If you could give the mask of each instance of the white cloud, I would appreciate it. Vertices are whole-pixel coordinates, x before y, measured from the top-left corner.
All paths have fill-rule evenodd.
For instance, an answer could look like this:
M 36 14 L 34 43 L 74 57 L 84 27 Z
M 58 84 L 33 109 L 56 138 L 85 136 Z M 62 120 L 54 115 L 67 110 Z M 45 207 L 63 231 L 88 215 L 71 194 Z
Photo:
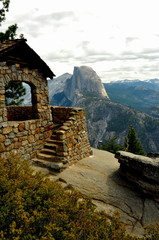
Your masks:
M 123 79 L 129 78 L 132 79 L 138 78 L 143 79 L 159 77 L 159 71 L 157 67 L 159 60 L 159 44 L 158 15 L 158 0 L 98 0 L 82 0 L 78 1 L 70 0 L 59 0 L 55 3 L 51 0 L 40 1 L 36 0 L 31 1 L 11 0 L 10 9 L 6 17 L 7 19 L 3 25 L 2 30 L 9 24 L 17 23 L 19 27 L 19 33 L 23 33 L 28 40 L 28 43 L 46 62 L 50 66 L 57 76 L 66 72 L 72 73 L 74 66 L 87 65 L 93 68 L 102 79 L 104 81 Z

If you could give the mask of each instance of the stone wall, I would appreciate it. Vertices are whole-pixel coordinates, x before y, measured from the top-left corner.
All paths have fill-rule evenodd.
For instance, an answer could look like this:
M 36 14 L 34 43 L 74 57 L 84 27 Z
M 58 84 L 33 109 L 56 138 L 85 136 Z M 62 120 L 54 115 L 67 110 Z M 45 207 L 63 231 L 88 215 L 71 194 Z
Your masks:
M 20 153 L 24 157 L 30 158 L 37 153 L 37 150 L 40 150 L 43 146 L 46 140 L 51 136 L 52 132 L 52 119 L 48 96 L 48 88 L 47 81 L 39 71 L 35 69 L 24 68 L 18 64 L 12 65 L 8 65 L 4 62 L 0 62 L 0 156 L 5 157 L 12 151 Z M 10 81 L 14 81 L 25 82 L 30 85 L 31 89 L 32 97 L 32 107 L 14 107 L 7 107 L 5 104 L 5 87 Z
M 52 125 L 48 125 L 46 121 L 36 120 L 31 120 L 27 121 L 18 121 L 8 122 L 1 124 L 0 133 L 0 156 L 2 157 L 6 157 L 11 153 L 18 153 L 23 157 L 29 159 L 33 158 L 40 149 L 42 149 L 46 141 L 51 137 L 52 133 Z
M 61 158 L 62 157 L 67 160 L 68 160 L 69 164 L 72 164 L 77 161 L 83 158 L 90 156 L 92 152 L 88 139 L 86 124 L 85 114 L 83 110 L 84 109 L 79 108 L 57 107 L 52 107 L 52 115 L 54 124 L 60 124 L 61 126 L 55 131 L 54 132 L 53 138 L 57 140 L 57 144 L 59 141 L 59 144 L 57 148 L 57 157 Z
M 45 144 L 50 138 L 54 138 L 57 143 L 57 153 L 56 151 L 57 158 L 64 158 L 71 164 L 91 154 L 91 149 L 88 141 L 85 117 L 83 110 L 75 108 L 70 108 L 50 107 L 49 102 L 47 80 L 35 69 L 31 70 L 27 68 L 23 68 L 18 64 L 8 66 L 5 62 L 1 62 L 0 65 L 0 156 L 7 157 L 12 152 L 18 153 L 25 158 L 30 159 L 36 156 L 39 151 L 43 148 Z M 32 107 L 7 107 L 5 104 L 5 86 L 11 81 L 16 81 L 25 82 L 30 85 L 32 96 Z M 55 125 L 60 126 L 55 131 Z

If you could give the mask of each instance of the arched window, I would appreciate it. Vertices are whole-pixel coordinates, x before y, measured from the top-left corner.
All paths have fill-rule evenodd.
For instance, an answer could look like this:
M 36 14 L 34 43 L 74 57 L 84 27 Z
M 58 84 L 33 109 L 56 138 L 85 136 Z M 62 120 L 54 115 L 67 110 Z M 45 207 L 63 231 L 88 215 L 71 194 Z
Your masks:
M 36 88 L 32 83 L 17 81 L 10 81 L 5 87 L 5 100 L 7 111 L 7 115 L 8 121 L 22 121 L 26 120 L 37 119 L 38 118 L 37 109 L 36 92 Z

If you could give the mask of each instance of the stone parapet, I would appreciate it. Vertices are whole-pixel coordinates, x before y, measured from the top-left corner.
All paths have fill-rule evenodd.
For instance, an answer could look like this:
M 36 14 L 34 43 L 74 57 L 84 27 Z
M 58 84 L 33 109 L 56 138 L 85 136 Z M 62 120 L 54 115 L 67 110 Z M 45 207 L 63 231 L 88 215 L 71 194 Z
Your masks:
M 74 163 L 83 158 L 90 156 L 92 152 L 88 139 L 85 115 L 83 109 L 79 108 L 59 107 L 51 107 L 52 112 L 53 122 L 55 124 L 60 124 L 61 126 L 55 131 L 53 133 L 52 139 L 57 140 L 56 144 L 57 146 L 56 151 L 57 157 L 61 158 L 62 157 L 68 161 L 70 165 Z
M 152 158 L 144 156 L 132 154 L 132 153 L 122 151 L 118 151 L 115 156 L 120 164 L 120 173 L 126 177 L 130 182 L 134 183 L 137 188 L 143 193 L 157 197 L 159 197 L 159 158 Z
M 42 149 L 42 148 L 47 140 L 51 137 L 52 133 L 52 123 L 48 124 L 48 122 L 42 121 L 38 119 L 39 120 L 20 121 L 16 121 L 0 123 L 0 156 L 2 157 L 6 157 L 11 153 L 18 153 L 23 157 L 29 159 L 30 159 L 35 156 L 38 150 Z

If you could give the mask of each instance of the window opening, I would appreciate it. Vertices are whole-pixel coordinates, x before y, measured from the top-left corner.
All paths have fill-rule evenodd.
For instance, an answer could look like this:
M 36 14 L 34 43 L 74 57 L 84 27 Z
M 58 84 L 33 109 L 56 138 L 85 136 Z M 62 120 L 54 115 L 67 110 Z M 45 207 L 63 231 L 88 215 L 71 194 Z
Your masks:
M 29 84 L 25 82 L 11 81 L 5 88 L 5 102 L 7 110 L 7 115 L 8 121 L 22 121 L 26 120 L 37 119 L 38 117 L 37 111 L 36 96 L 36 89 L 34 85 L 33 84 Z

